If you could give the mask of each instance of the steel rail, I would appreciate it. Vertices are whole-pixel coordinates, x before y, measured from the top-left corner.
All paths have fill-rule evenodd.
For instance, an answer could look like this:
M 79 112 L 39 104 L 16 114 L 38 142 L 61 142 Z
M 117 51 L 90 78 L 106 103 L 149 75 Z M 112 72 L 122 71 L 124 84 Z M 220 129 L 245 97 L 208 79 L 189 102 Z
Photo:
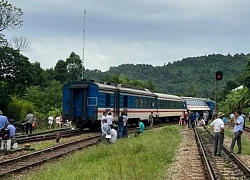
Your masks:
M 100 134 L 94 136 L 71 142 L 44 149 L 28 154 L 5 160 L 0 162 L 0 177 L 2 177 L 6 175 L 11 173 L 15 173 L 23 170 L 29 167 L 32 167 L 43 163 L 49 160 L 57 158 L 74 151 L 82 149 L 96 144 L 100 142 Z M 161 124 L 153 126 L 153 128 L 157 128 L 165 126 L 171 124 L 167 123 L 169 124 Z M 130 129 L 129 134 L 139 131 L 137 130 L 139 129 L 135 128 L 134 129 Z M 149 128 L 145 128 L 145 130 L 151 129 Z M 87 143 L 86 143 L 86 141 L 91 141 Z M 85 143 L 87 144 L 82 144 L 80 143 Z M 68 149 L 63 149 L 65 148 L 70 148 Z M 73 146 L 76 145 L 76 147 Z M 94 142 L 92 141 L 95 140 Z M 5 169 L 8 168 L 10 169 Z
M 223 149 L 226 154 L 230 157 L 231 157 L 234 162 L 244 171 L 247 175 L 248 176 L 250 177 L 250 170 L 245 163 L 238 158 L 235 154 L 231 153 L 229 149 L 224 145 L 223 144 Z M 206 130 L 212 137 L 214 140 L 214 134 L 209 130 L 205 127 L 203 128 L 206 129 Z
M 195 136 L 197 141 L 196 141 L 198 146 L 200 150 L 201 156 L 202 154 L 203 163 L 206 169 L 207 169 L 207 173 L 208 177 L 210 180 L 214 180 L 216 179 L 215 174 L 211 165 L 207 157 L 207 155 L 205 151 L 203 143 L 202 143 L 199 135 L 196 129 L 197 128 L 194 128 Z

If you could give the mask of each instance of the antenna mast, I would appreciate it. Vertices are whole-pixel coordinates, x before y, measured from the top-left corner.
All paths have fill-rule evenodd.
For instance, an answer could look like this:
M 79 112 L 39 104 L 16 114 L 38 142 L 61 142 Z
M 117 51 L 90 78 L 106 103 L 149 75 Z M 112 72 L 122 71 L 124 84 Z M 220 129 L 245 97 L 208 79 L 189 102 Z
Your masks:
M 84 53 L 85 47 L 84 49 L 85 43 L 85 26 L 86 14 L 86 10 L 84 10 L 84 24 L 83 37 L 83 48 L 82 61 L 82 78 L 80 79 L 83 79 L 84 63 Z

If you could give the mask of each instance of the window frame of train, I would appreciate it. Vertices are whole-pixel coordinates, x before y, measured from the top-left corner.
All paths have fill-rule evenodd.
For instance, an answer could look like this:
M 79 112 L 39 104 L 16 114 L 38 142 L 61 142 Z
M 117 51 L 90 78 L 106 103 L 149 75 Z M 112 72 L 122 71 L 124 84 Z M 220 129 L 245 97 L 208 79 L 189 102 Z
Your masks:
M 140 101 L 138 96 L 135 96 L 135 108 L 139 108 L 139 103 Z
M 123 108 L 128 108 L 128 103 L 129 105 L 128 100 L 129 99 L 128 95 L 123 95 Z
M 111 94 L 107 93 L 106 92 L 105 99 L 105 106 L 107 107 L 111 107 Z

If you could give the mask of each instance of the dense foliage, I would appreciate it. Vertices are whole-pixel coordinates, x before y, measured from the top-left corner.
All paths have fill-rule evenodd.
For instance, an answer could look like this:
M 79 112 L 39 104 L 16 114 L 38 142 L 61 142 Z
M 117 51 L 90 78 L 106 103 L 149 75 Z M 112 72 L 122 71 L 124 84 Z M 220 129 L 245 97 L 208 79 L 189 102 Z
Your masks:
M 230 80 L 232 80 L 239 75 L 243 71 L 248 59 L 250 55 L 238 54 L 225 56 L 220 54 L 214 55 L 203 56 L 199 57 L 191 57 L 162 66 L 153 67 L 152 65 L 140 64 L 136 65 L 132 64 L 124 64 L 117 67 L 110 67 L 109 71 L 105 72 L 101 72 L 97 70 L 90 71 L 86 70 L 86 77 L 89 78 L 99 79 L 108 75 L 115 75 L 120 76 L 124 75 L 131 79 L 148 80 L 150 79 L 153 83 L 158 85 L 160 90 L 166 93 L 182 95 L 188 96 L 207 97 L 208 95 L 212 98 L 214 97 L 215 81 L 215 72 L 220 70 L 224 73 L 224 78 L 218 84 L 219 91 L 222 92 L 224 86 L 228 83 L 230 89 L 235 87 L 242 82 L 238 82 L 237 84 L 230 84 Z M 219 95 L 222 97 L 222 94 Z

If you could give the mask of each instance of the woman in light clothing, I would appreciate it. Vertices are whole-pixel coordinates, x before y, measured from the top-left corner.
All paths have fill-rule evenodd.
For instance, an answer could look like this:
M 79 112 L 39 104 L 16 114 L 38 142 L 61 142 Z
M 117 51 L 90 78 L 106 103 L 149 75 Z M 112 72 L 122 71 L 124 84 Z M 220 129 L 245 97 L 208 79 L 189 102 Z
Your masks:
M 48 121 L 49 129 L 51 130 L 53 122 L 53 116 L 49 116 Z

